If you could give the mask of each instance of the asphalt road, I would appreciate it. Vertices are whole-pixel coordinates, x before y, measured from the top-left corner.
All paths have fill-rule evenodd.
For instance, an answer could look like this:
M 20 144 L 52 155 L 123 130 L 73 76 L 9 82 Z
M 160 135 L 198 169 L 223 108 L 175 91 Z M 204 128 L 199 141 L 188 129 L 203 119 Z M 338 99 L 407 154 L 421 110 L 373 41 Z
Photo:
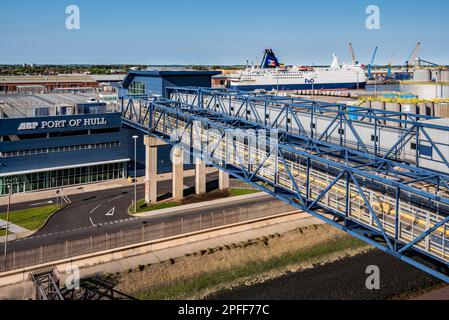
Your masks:
M 211 206 L 204 208 L 193 209 L 159 215 L 152 217 L 139 218 L 126 215 L 121 218 L 118 216 L 112 217 L 106 216 L 107 222 L 95 227 L 84 222 L 88 219 L 90 208 L 95 208 L 97 202 L 103 203 L 102 207 L 98 208 L 98 215 L 94 215 L 95 219 L 95 223 L 100 223 L 100 212 L 104 214 L 116 201 L 124 201 L 123 197 L 115 199 L 120 193 L 115 192 L 99 199 L 85 200 L 93 202 L 84 208 L 84 203 L 77 210 L 71 211 L 70 215 L 74 215 L 74 217 L 68 217 L 67 212 L 60 215 L 55 215 L 53 219 L 61 220 L 57 223 L 51 223 L 49 227 L 45 227 L 31 237 L 15 240 L 8 243 L 8 252 L 28 250 L 42 246 L 63 242 L 67 240 L 71 241 L 88 238 L 90 236 L 102 235 L 106 233 L 111 233 L 129 230 L 139 228 L 144 225 L 160 224 L 162 221 L 167 222 L 175 220 L 181 217 L 187 218 L 209 213 L 215 211 L 229 210 L 243 206 L 259 205 L 274 200 L 270 195 L 253 199 L 235 201 L 228 203 Z M 83 215 L 84 223 L 79 227 L 75 228 L 67 223 L 72 219 L 76 221 L 80 219 Z M 63 223 L 66 227 L 64 230 L 51 232 L 52 225 L 61 226 Z M 0 254 L 3 254 L 3 245 L 0 249 Z M 106 200 L 113 200 L 109 204 Z
M 134 198 L 134 185 L 130 184 L 129 186 L 118 188 L 102 190 L 71 195 L 69 197 L 72 203 L 51 217 L 45 226 L 35 233 L 35 237 L 58 232 L 65 232 L 87 227 L 91 227 L 101 223 L 102 224 L 127 219 L 131 217 L 127 212 L 128 208 L 131 204 Z M 23 203 L 12 203 L 11 208 L 12 211 L 32 208 L 56 203 L 56 197 Z M 158 182 L 158 197 L 167 197 L 171 194 L 172 188 L 172 184 L 171 180 Z M 184 179 L 186 194 L 194 192 L 195 177 L 189 177 Z M 140 183 L 137 187 L 137 199 L 142 199 L 144 196 L 144 185 Z M 207 176 L 208 183 L 211 184 L 218 178 L 218 173 L 212 173 Z M 6 206 L 0 206 L 0 212 L 6 212 Z

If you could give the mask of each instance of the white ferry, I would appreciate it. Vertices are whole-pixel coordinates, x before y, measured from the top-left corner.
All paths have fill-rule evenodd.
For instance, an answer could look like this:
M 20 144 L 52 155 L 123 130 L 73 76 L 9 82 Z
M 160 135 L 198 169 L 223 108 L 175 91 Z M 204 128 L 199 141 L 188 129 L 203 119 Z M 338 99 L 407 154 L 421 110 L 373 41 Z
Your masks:
M 368 79 L 361 65 L 347 64 L 341 64 L 337 56 L 333 54 L 333 61 L 330 67 L 315 67 L 293 66 L 287 67 L 281 66 L 272 49 L 266 49 L 261 65 L 248 67 L 245 70 L 239 71 L 234 74 L 230 75 L 230 88 L 245 91 L 250 91 L 258 89 L 263 89 L 268 91 L 275 90 L 279 91 L 284 90 L 323 89 L 356 89 L 365 87 Z

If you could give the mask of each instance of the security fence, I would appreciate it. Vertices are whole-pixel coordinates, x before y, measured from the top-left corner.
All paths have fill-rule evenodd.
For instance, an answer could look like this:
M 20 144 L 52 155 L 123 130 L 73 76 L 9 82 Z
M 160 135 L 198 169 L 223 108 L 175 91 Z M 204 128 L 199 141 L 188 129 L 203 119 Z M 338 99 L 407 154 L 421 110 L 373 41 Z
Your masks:
M 210 213 L 189 217 L 181 217 L 174 220 L 158 223 L 151 223 L 143 224 L 136 229 L 126 230 L 122 230 L 112 233 L 105 233 L 101 235 L 90 236 L 79 240 L 67 241 L 46 246 L 42 246 L 23 251 L 15 251 L 7 252 L 6 259 L 0 262 L 0 272 L 26 267 L 96 252 L 113 249 L 140 243 L 193 232 L 232 224 L 282 213 L 295 210 L 292 206 L 276 200 L 261 204 L 247 206 L 227 211 L 211 211 Z

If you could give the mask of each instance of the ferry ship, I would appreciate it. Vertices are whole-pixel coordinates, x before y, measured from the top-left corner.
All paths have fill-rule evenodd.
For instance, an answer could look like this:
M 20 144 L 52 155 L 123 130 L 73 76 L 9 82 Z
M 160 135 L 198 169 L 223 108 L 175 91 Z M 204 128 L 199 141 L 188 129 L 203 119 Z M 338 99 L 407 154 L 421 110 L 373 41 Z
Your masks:
M 248 67 L 244 70 L 236 72 L 230 76 L 230 88 L 245 91 L 251 91 L 261 89 L 269 91 L 274 90 L 281 91 L 279 90 L 328 89 L 353 89 L 364 88 L 368 80 L 362 66 L 351 64 L 341 64 L 337 56 L 333 54 L 333 61 L 330 67 L 314 67 L 294 66 L 286 67 L 281 65 L 274 53 L 272 49 L 266 49 L 261 65 Z

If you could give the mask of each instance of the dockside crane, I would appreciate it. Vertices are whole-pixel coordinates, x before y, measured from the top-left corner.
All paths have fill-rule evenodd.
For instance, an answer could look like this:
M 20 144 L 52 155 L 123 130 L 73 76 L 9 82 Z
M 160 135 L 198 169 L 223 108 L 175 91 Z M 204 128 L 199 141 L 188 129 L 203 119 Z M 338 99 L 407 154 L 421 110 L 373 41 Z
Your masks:
M 374 63 L 376 55 L 377 55 L 378 47 L 376 46 L 373 53 L 370 63 L 368 66 L 368 79 L 372 80 L 372 78 L 371 69 Z
M 406 71 L 407 79 L 409 76 L 409 69 L 411 65 L 419 66 L 420 61 L 419 56 L 420 51 L 421 47 L 421 42 L 418 42 L 405 64 L 406 64 Z
M 349 43 L 349 49 L 353 64 L 356 65 L 360 64 L 359 63 L 359 61 L 357 61 L 353 48 L 352 43 Z

